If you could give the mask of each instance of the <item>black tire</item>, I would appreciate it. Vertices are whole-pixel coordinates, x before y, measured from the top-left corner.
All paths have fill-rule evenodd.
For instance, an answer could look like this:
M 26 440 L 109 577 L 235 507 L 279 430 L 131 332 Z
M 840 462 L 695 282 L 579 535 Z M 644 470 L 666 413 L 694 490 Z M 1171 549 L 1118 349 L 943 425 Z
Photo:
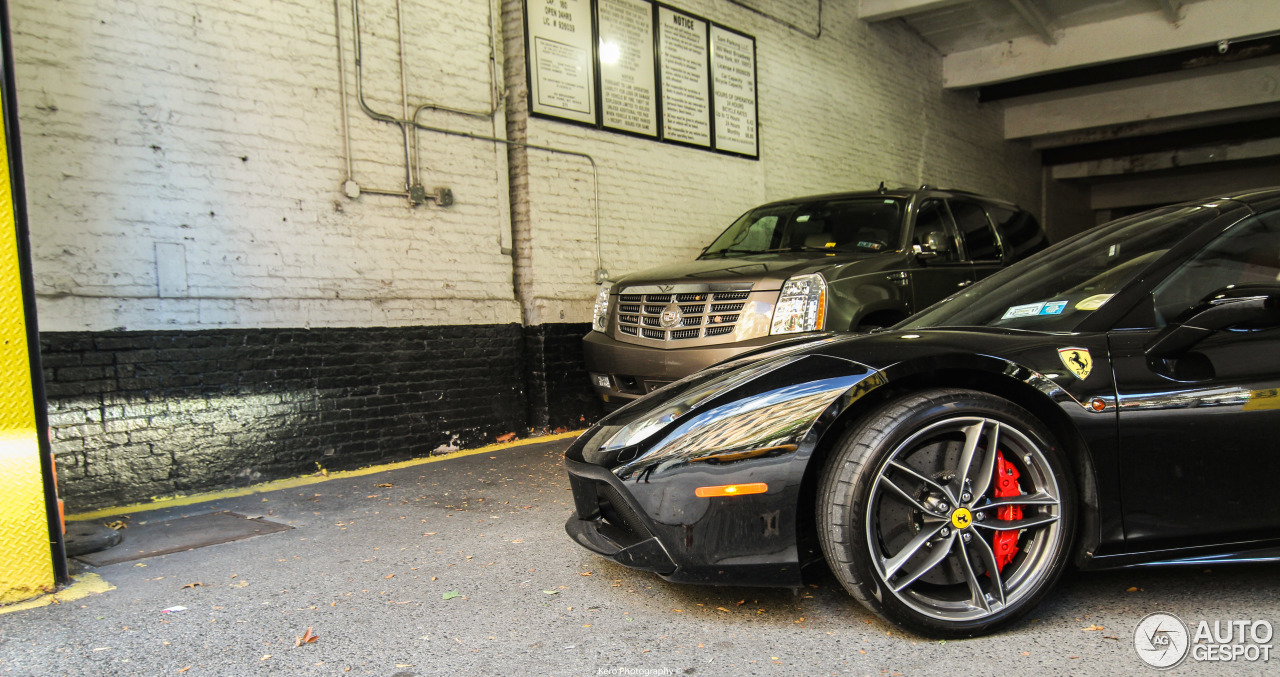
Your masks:
M 1003 398 L 973 390 L 935 389 L 899 397 L 864 415 L 840 437 L 823 470 L 816 508 L 819 536 L 828 564 L 847 591 L 876 615 L 927 637 L 954 638 L 984 635 L 1012 622 L 1031 610 L 1055 584 L 1068 562 L 1076 518 L 1076 485 L 1064 456 L 1049 430 L 1028 412 Z M 995 553 L 1011 539 L 996 533 L 1016 533 L 1016 555 L 1004 563 Z M 1015 482 L 1003 498 L 993 497 L 999 467 Z M 964 476 L 960 467 L 967 454 Z

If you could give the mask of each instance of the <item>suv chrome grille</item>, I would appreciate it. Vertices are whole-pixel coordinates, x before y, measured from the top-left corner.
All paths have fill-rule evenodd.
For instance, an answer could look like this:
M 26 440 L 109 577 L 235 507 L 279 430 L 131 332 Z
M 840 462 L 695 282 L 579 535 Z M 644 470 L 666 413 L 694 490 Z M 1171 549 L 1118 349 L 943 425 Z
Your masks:
M 750 291 L 728 291 L 668 294 L 620 294 L 617 319 L 618 329 L 623 334 L 661 341 L 684 340 L 725 335 L 733 332 L 750 295 Z M 679 322 L 664 328 L 661 315 L 672 305 L 679 310 Z

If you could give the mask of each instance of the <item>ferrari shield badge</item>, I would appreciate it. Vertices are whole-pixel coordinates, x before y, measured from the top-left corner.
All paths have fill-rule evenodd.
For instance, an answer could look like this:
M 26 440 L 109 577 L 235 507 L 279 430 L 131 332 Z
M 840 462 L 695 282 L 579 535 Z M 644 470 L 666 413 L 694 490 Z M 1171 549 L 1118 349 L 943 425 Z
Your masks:
M 1062 362 L 1067 369 L 1079 379 L 1084 380 L 1089 374 L 1093 365 L 1089 350 L 1084 348 L 1069 347 L 1057 349 Z

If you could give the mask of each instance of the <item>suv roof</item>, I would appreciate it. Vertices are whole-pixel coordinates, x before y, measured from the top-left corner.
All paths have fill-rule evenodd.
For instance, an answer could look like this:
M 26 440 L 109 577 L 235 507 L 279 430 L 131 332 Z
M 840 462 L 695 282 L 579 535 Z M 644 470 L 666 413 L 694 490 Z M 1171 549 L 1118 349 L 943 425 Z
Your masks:
M 760 205 L 756 208 L 762 207 L 863 197 L 880 197 L 906 199 L 920 196 L 945 198 L 952 197 L 963 197 L 1012 209 L 1021 209 L 1015 203 L 963 190 L 945 189 L 926 185 L 917 188 L 901 187 L 902 188 L 839 192 L 782 199 Z

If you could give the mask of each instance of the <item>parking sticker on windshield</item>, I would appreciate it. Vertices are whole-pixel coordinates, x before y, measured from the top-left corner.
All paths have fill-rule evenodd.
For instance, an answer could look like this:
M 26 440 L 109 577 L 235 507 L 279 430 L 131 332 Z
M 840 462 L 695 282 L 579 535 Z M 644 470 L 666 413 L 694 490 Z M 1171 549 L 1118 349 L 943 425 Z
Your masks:
M 1013 306 L 1006 310 L 1001 319 L 1006 319 L 1026 317 L 1041 315 L 1058 315 L 1063 313 L 1068 302 L 1067 300 L 1043 302 Z
M 1027 304 L 1010 307 L 1004 314 L 1001 319 L 1007 319 L 1023 317 L 1037 316 L 1044 307 L 1044 302 L 1039 303 Z
M 1053 301 L 1045 303 L 1039 314 L 1042 315 L 1057 315 L 1062 314 L 1068 302 L 1067 300 L 1062 300 L 1060 301 Z
M 1077 303 L 1075 306 L 1076 310 L 1089 311 L 1097 310 L 1111 298 L 1114 294 L 1098 294 L 1086 298 Z

